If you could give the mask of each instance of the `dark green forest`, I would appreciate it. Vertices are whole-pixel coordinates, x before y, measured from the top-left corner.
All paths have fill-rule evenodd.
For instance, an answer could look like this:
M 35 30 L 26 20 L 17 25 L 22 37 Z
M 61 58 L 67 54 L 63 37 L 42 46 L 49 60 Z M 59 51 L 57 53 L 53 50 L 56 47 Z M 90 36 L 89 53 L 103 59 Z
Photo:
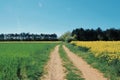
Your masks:
M 76 28 L 78 29 L 74 29 L 71 34 L 73 38 L 74 36 L 75 40 L 84 41 L 99 41 L 97 40 L 106 41 L 116 41 L 120 40 L 120 29 L 111 28 L 109 29 L 103 30 L 100 28 L 94 29 L 90 29 Z

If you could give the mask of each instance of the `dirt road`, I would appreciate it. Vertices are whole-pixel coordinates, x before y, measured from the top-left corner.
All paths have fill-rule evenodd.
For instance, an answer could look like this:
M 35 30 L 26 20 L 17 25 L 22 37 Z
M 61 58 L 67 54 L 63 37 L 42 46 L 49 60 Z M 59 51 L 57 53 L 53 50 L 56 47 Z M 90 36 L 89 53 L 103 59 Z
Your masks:
M 59 46 L 56 46 L 53 52 L 51 52 L 50 60 L 49 61 L 46 67 L 46 69 L 48 73 L 45 75 L 44 76 L 42 79 L 43 80 L 65 80 L 64 77 L 65 76 L 64 69 L 62 65 L 62 61 L 59 55 Z
M 67 47 L 63 45 L 63 47 L 68 56 L 75 66 L 82 72 L 83 76 L 84 79 L 85 77 L 85 80 L 109 80 L 105 78 L 104 78 L 102 73 L 101 73 L 97 70 L 93 68 L 88 64 L 80 57 L 79 57 L 69 50 Z

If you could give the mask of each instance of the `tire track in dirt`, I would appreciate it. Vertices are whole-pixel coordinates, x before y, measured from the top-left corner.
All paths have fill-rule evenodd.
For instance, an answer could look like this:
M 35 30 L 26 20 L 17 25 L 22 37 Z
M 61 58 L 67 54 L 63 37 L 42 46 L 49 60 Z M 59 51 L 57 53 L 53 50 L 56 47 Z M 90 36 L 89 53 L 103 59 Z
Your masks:
M 55 47 L 54 51 L 51 52 L 50 59 L 46 67 L 47 73 L 47 74 L 43 76 L 41 80 L 66 80 L 64 78 L 65 76 L 64 69 L 62 65 L 62 61 L 59 55 L 59 45 Z
M 102 73 L 101 73 L 97 70 L 93 68 L 88 64 L 80 57 L 76 55 L 72 52 L 64 45 L 63 46 L 64 49 L 67 54 L 67 55 L 73 63 L 82 73 L 84 79 L 87 80 L 108 80 L 106 77 L 105 79 Z

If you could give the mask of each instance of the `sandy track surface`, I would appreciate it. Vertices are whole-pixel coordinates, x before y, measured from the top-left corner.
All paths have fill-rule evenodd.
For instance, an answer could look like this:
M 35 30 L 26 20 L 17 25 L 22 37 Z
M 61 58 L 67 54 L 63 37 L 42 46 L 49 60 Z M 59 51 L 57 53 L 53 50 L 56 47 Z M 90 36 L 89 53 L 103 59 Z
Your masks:
M 79 57 L 68 49 L 67 47 L 63 45 L 63 47 L 69 58 L 78 69 L 82 72 L 83 76 L 82 77 L 86 79 L 84 80 L 109 80 L 105 78 L 104 78 L 102 73 L 101 73 L 97 70 L 93 68 L 88 64 L 80 57 Z
M 44 75 L 45 76 L 41 79 L 44 80 L 65 80 L 64 77 L 65 76 L 64 69 L 62 65 L 62 61 L 59 55 L 59 46 L 56 46 L 53 52 L 51 52 L 50 60 L 49 61 L 46 67 L 47 73 L 48 74 Z

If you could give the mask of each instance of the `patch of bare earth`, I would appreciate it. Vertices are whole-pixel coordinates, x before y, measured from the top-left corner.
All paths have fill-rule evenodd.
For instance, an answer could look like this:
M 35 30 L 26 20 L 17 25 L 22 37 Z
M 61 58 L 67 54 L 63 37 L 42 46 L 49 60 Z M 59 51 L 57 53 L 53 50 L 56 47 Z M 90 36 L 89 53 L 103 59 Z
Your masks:
M 59 55 L 59 46 L 56 46 L 53 52 L 51 52 L 50 59 L 45 69 L 47 70 L 47 74 L 42 77 L 41 80 L 66 80 L 64 78 L 65 76 L 64 69 L 62 65 L 62 61 Z
M 81 71 L 83 76 L 82 77 L 86 80 L 108 80 L 108 79 L 104 77 L 102 73 L 101 73 L 97 70 L 93 68 L 83 60 L 83 59 L 72 52 L 65 46 L 63 44 L 63 47 L 65 51 L 67 54 L 67 55 L 74 65 Z

